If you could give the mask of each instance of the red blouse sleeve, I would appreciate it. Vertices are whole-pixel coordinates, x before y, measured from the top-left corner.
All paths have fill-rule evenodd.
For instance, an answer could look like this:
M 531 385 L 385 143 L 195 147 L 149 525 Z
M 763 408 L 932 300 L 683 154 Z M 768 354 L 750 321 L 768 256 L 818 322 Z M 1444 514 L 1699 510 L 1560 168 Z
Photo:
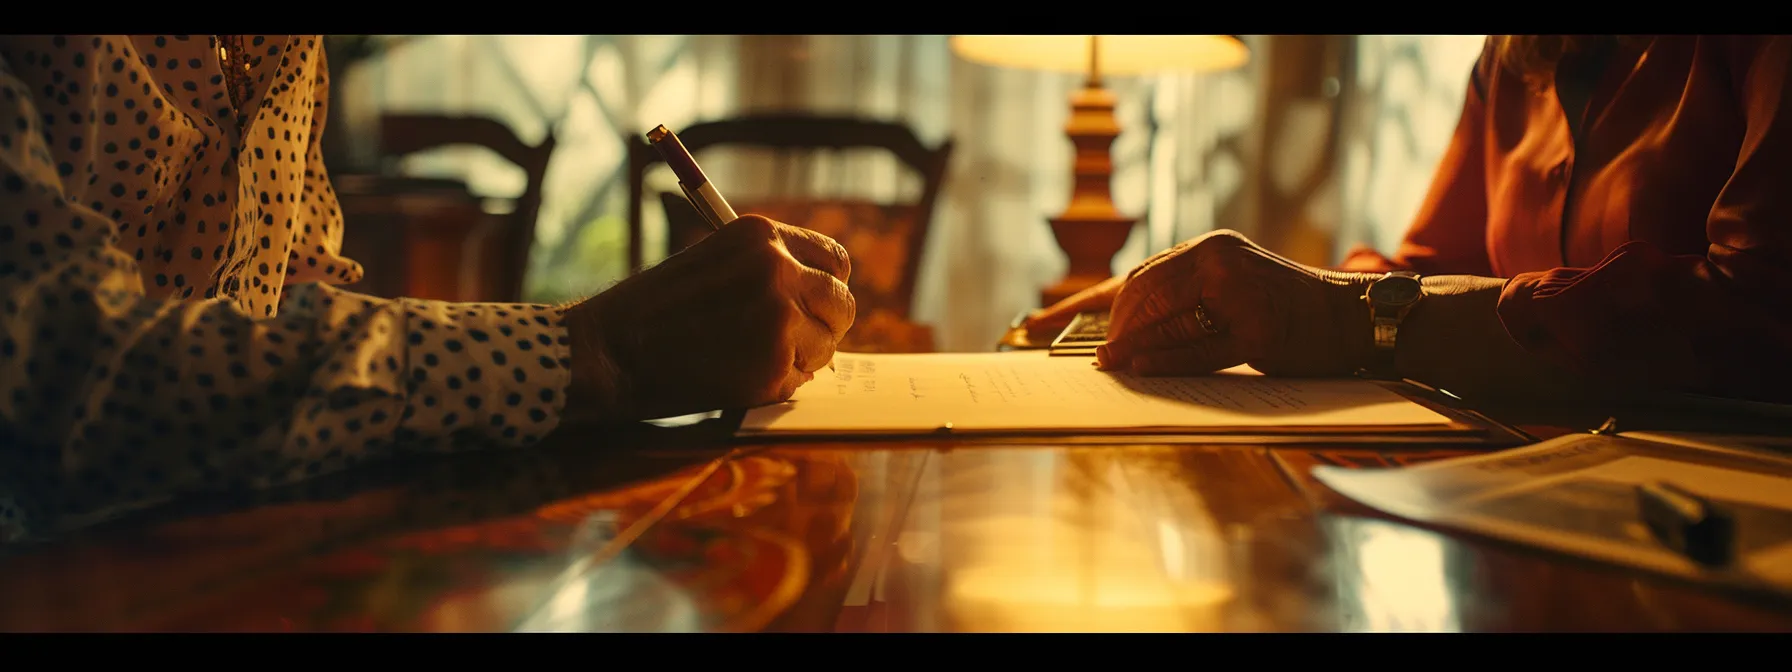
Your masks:
M 1457 127 L 1432 180 L 1430 189 L 1406 235 L 1391 260 L 1365 245 L 1352 250 L 1341 264 L 1341 270 L 1378 272 L 1403 268 L 1427 275 L 1493 275 L 1486 244 L 1487 206 L 1485 143 L 1486 127 L 1485 92 L 1486 70 L 1494 64 L 1490 46 L 1485 48 L 1473 72 Z
M 1747 127 L 1734 170 L 1710 212 L 1706 225 L 1710 245 L 1705 255 L 1670 256 L 1648 242 L 1633 242 L 1620 247 L 1591 269 L 1565 268 L 1517 275 L 1507 283 L 1498 311 L 1510 335 L 1534 354 L 1574 371 L 1612 381 L 1710 395 L 1766 401 L 1792 401 L 1792 194 L 1787 194 L 1786 179 L 1792 172 L 1792 110 L 1782 92 L 1792 72 L 1792 36 L 1753 36 L 1736 41 L 1731 72 Z

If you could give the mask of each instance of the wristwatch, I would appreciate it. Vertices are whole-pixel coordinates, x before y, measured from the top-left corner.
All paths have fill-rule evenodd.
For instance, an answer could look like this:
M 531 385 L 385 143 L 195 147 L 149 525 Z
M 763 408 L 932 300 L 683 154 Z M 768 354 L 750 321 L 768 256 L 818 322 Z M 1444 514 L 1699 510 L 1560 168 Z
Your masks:
M 1424 295 L 1419 274 L 1405 271 L 1394 271 L 1386 274 L 1369 285 L 1363 298 L 1369 306 L 1373 335 L 1373 347 L 1369 362 L 1363 373 L 1369 377 L 1384 379 L 1399 379 L 1394 357 L 1399 327 L 1403 320 Z

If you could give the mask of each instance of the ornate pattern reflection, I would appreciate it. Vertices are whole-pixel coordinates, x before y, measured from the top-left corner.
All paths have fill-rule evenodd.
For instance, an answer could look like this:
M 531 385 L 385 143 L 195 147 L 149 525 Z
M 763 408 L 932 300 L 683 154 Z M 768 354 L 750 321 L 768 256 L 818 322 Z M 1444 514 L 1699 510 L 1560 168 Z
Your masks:
M 857 483 L 842 457 L 826 455 L 768 454 L 731 459 L 715 467 L 698 467 L 631 487 L 556 501 L 528 513 L 410 533 L 328 554 L 204 603 L 192 605 L 130 628 L 157 631 L 754 631 L 769 627 L 816 586 L 844 583 L 846 560 L 853 548 L 849 529 Z M 647 530 L 616 554 L 612 540 L 640 528 Z M 667 510 L 659 505 L 689 489 Z
M 885 447 L 806 444 L 665 463 L 609 486 L 578 475 L 622 470 L 578 461 L 591 451 L 570 451 L 534 467 L 477 463 L 480 479 L 445 478 L 435 489 L 377 489 L 191 516 L 36 555 L 9 558 L 0 579 L 0 630 L 445 632 L 944 631 L 1129 631 L 1786 630 L 1786 612 L 1522 548 L 1495 545 L 1381 519 L 1323 496 L 1305 472 L 1314 464 L 1386 467 L 1460 455 L 1456 450 L 1274 449 L 1247 446 Z

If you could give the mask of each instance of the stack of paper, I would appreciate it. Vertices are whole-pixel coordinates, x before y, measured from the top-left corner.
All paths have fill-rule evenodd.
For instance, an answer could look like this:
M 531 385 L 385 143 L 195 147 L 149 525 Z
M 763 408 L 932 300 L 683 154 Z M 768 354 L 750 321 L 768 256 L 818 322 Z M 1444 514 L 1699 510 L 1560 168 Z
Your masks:
M 1569 435 L 1522 448 L 1395 469 L 1347 469 L 1329 466 L 1315 467 L 1312 474 L 1325 485 L 1362 504 L 1405 519 L 1691 579 L 1792 595 L 1792 460 L 1770 448 L 1777 438 L 1705 437 L 1684 434 L 1664 442 L 1661 435 L 1627 433 L 1614 436 L 1585 434 Z M 1728 511 L 1734 525 L 1730 546 L 1733 562 L 1704 566 L 1654 536 L 1639 503 L 1638 485 L 1668 483 Z
M 1303 380 L 1266 377 L 1244 368 L 1212 376 L 1177 378 L 1150 378 L 1099 371 L 1088 357 L 1054 357 L 1035 351 L 1010 353 L 942 354 L 839 354 L 833 371 L 822 371 L 787 402 L 751 410 L 742 424 L 742 435 L 908 435 L 934 433 L 1074 433 L 1375 432 L 1478 430 L 1373 383 L 1354 379 Z

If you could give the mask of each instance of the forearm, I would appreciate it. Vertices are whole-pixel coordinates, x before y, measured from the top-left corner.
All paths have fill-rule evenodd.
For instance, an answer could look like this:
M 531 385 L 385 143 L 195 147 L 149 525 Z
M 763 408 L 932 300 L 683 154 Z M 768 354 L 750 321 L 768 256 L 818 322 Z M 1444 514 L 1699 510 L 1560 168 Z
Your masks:
M 1423 277 L 1426 296 L 1406 317 L 1399 330 L 1396 349 L 1396 367 L 1400 375 L 1447 391 L 1466 399 L 1520 398 L 1537 401 L 1583 398 L 1596 392 L 1593 383 L 1527 352 L 1508 333 L 1498 310 L 1505 279 L 1458 275 Z
M 233 296 L 188 301 L 148 297 L 136 260 L 117 246 L 120 222 L 71 197 L 50 157 L 38 116 L 20 84 L 0 69 L 0 125 L 25 128 L 0 153 L 0 336 L 0 541 L 15 533 L 71 526 L 196 491 L 271 485 L 331 472 L 405 449 L 453 448 L 462 445 L 527 445 L 553 429 L 564 402 L 570 348 L 560 311 L 544 306 L 375 299 L 312 283 L 287 286 L 277 315 L 252 314 Z M 27 508 L 25 525 L 8 508 Z
M 1792 374 L 1792 312 L 1792 276 L 1785 252 L 1761 245 L 1741 251 L 1714 246 L 1711 256 L 1669 255 L 1653 245 L 1634 241 L 1618 248 L 1593 268 L 1560 268 L 1512 277 L 1499 298 L 1499 319 L 1512 339 L 1537 358 L 1593 380 L 1648 395 L 1686 393 L 1785 403 L 1792 401 L 1783 382 Z
M 270 487 L 412 452 L 528 445 L 553 430 L 563 404 L 568 351 L 558 316 L 545 307 L 378 300 L 314 285 L 294 287 L 278 318 L 252 320 L 226 301 L 164 302 L 127 294 L 7 322 L 8 331 L 55 335 L 55 341 L 36 340 L 16 351 L 29 370 L 14 382 L 18 393 L 3 401 L 7 489 L 33 503 L 35 532 L 75 526 L 199 491 Z M 47 286 L 44 295 L 75 290 Z

